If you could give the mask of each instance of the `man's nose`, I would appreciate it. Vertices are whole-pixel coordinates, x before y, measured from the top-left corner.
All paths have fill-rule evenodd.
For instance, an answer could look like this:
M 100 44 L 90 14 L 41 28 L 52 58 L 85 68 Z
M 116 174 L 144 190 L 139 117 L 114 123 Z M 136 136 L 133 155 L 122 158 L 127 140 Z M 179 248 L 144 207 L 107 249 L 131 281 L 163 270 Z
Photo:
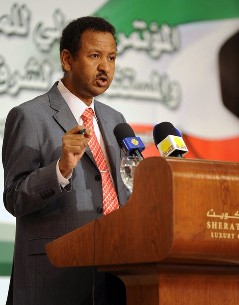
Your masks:
M 101 59 L 100 64 L 99 62 L 98 69 L 99 71 L 103 71 L 107 73 L 110 72 L 110 63 L 108 57 L 107 59 L 105 58 L 103 59 Z

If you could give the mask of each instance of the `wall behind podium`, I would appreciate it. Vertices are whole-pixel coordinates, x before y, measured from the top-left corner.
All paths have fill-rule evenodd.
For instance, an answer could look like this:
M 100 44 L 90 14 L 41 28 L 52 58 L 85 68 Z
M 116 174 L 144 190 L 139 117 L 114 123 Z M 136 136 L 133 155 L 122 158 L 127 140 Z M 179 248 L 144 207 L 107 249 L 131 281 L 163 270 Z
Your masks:
M 57 80 L 62 76 L 58 49 L 61 30 L 69 20 L 86 15 L 98 15 L 106 18 L 115 25 L 118 32 L 118 54 L 115 78 L 110 89 L 99 98 L 103 102 L 121 111 L 137 133 L 143 140 L 147 147 L 144 153 L 145 157 L 159 154 L 153 143 L 152 130 L 154 125 L 163 121 L 170 121 L 180 130 L 189 149 L 188 158 L 196 158 L 233 161 L 239 161 L 239 85 L 239 0 L 203 0 L 199 1 L 181 0 L 152 0 L 149 5 L 147 1 L 131 0 L 121 0 L 107 1 L 103 0 L 55 1 L 13 1 L 3 1 L 0 5 L 0 100 L 1 107 L 0 118 L 0 145 L 2 146 L 5 119 L 11 108 L 44 92 Z M 0 305 L 5 303 L 11 267 L 14 242 L 15 219 L 5 210 L 1 199 L 0 210 Z M 3 192 L 3 169 L 0 165 L 0 191 Z

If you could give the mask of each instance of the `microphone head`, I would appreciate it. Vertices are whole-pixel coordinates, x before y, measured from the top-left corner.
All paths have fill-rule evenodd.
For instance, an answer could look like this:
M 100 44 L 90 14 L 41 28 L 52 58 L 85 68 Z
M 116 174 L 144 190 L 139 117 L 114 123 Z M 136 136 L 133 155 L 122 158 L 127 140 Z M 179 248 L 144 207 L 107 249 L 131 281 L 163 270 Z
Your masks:
M 115 127 L 113 131 L 119 146 L 123 151 L 126 155 L 134 155 L 138 156 L 142 158 L 141 151 L 145 150 L 145 147 L 142 141 L 138 136 L 137 138 L 132 128 L 126 123 L 120 123 Z
M 173 135 L 178 136 L 178 133 L 173 125 L 169 122 L 162 122 L 154 126 L 153 133 L 154 141 L 156 145 L 156 146 L 162 141 L 169 135 Z
M 166 157 L 170 156 L 177 157 L 182 157 L 182 155 L 186 153 L 188 150 L 181 136 L 181 134 L 171 123 L 167 122 L 163 122 L 158 124 L 154 127 L 153 134 L 155 144 L 160 152 L 161 156 Z
M 133 130 L 129 124 L 125 123 L 120 123 L 114 128 L 113 132 L 116 138 L 118 144 L 120 148 L 122 148 L 123 142 L 124 139 L 127 138 L 131 137 L 135 137 L 135 134 Z

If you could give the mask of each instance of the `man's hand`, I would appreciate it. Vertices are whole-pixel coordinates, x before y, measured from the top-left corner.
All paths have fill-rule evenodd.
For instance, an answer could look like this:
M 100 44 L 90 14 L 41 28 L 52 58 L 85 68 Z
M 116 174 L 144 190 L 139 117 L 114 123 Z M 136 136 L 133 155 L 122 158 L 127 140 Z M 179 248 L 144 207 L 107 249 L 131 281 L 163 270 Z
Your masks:
M 63 137 L 62 140 L 62 156 L 59 162 L 59 169 L 62 175 L 66 178 L 70 176 L 73 170 L 83 155 L 85 151 L 85 149 L 92 134 L 90 130 L 91 129 L 87 129 L 83 126 L 77 125 L 77 126 L 68 131 Z

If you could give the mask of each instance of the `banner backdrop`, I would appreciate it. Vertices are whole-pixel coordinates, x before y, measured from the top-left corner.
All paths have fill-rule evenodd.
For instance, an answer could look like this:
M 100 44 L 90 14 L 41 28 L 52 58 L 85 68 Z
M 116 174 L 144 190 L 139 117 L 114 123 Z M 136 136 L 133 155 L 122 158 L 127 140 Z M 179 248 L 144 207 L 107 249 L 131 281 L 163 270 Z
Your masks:
M 122 112 L 137 134 L 143 141 L 147 147 L 144 153 L 145 157 L 159 154 L 153 142 L 152 132 L 154 125 L 163 121 L 169 121 L 181 132 L 189 150 L 186 158 L 198 158 L 231 161 L 239 161 L 239 88 L 239 0 L 202 0 L 197 2 L 188 0 L 154 0 L 150 1 L 122 0 L 107 1 L 101 0 L 76 1 L 68 0 L 67 5 L 63 0 L 41 1 L 35 2 L 28 0 L 22 2 L 10 0 L 0 3 L 0 101 L 1 105 L 0 120 L 0 146 L 2 144 L 4 125 L 7 114 L 11 108 L 44 92 L 57 80 L 62 76 L 59 60 L 59 40 L 62 29 L 69 20 L 85 15 L 95 15 L 104 17 L 114 24 L 117 30 L 118 52 L 116 73 L 111 88 L 98 99 Z M 10 273 L 14 236 L 14 227 L 15 219 L 7 213 L 1 203 L 0 208 L 0 275 L 6 275 Z M 3 169 L 0 165 L 0 191 L 3 192 Z
M 143 1 L 139 2 L 132 1 L 130 6 L 128 1 L 111 1 L 97 12 L 101 16 L 106 17 L 114 23 L 119 33 L 119 41 L 118 76 L 115 87 L 111 87 L 114 102 L 120 109 L 124 110 L 124 103 L 127 103 L 127 111 L 131 113 L 128 118 L 137 130 L 147 137 L 147 143 L 151 142 L 151 126 L 162 121 L 170 121 L 180 130 L 189 149 L 187 157 L 233 161 L 239 160 L 236 147 L 239 147 L 239 91 L 238 87 L 239 71 L 239 2 L 235 0 L 208 1 L 204 0 L 195 2 L 190 0 L 176 1 L 170 1 L 152 1 L 150 5 Z M 145 155 L 157 154 L 153 145 L 146 151 Z M 110 95 L 110 90 L 106 93 Z

